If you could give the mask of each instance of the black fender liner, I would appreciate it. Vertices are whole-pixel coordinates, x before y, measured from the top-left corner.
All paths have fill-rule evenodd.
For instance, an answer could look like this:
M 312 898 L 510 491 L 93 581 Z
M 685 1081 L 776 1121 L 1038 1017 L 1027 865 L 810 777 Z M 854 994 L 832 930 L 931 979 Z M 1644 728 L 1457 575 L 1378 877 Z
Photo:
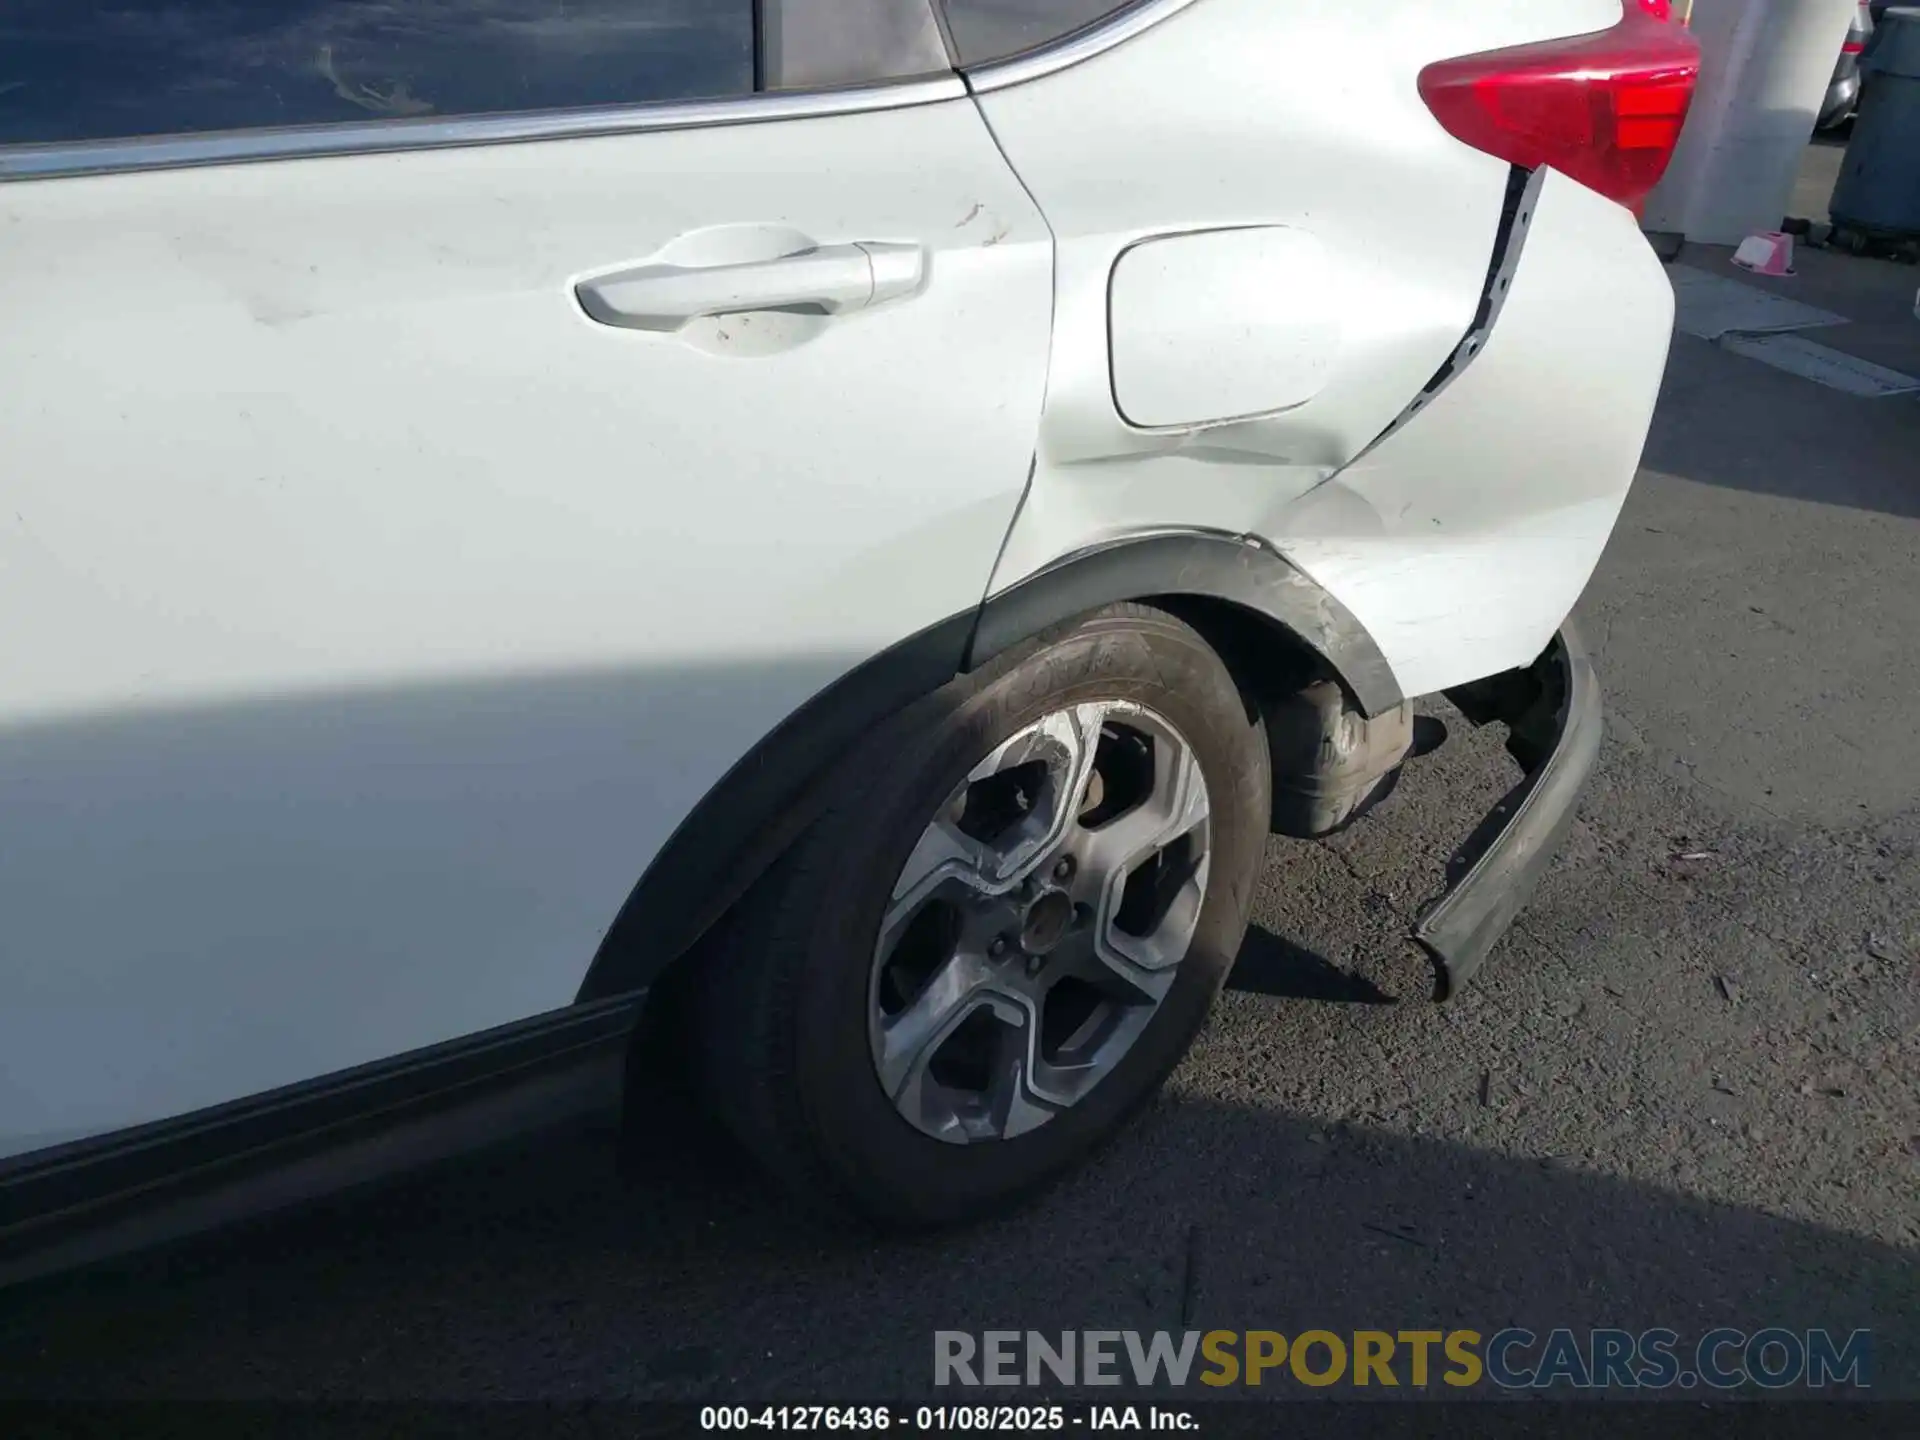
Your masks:
M 978 669 L 1059 623 L 1114 602 L 1182 598 L 1225 604 L 1309 647 L 1368 715 L 1384 713 L 1404 699 L 1390 667 L 1367 632 L 1345 607 L 1266 544 L 1245 536 L 1181 530 L 1124 538 L 1063 557 L 971 610 L 928 628 L 853 669 L 794 712 L 731 769 L 682 822 L 630 894 L 599 947 L 577 998 L 584 1003 L 644 989 L 718 922 L 821 811 L 833 766 L 863 734 L 955 676 Z
M 1127 539 L 1068 555 L 988 600 L 981 609 L 967 660 L 969 670 L 1057 623 L 1113 602 L 1178 596 L 1224 602 L 1291 635 L 1311 648 L 1370 718 L 1394 708 L 1404 700 L 1393 671 L 1366 630 L 1343 604 L 1259 539 L 1219 532 L 1179 531 Z

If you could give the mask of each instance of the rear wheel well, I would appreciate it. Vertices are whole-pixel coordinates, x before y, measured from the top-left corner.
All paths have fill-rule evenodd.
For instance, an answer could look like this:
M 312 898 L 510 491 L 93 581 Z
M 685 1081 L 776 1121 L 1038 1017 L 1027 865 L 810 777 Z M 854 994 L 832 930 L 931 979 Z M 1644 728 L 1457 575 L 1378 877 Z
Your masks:
M 1163 610 L 1191 625 L 1220 657 L 1235 681 L 1251 721 L 1275 701 L 1321 679 L 1341 679 L 1312 647 L 1289 627 L 1229 601 L 1207 596 L 1176 595 L 1143 597 L 1140 602 Z
M 703 946 L 695 942 L 737 909 L 750 888 L 812 822 L 840 759 L 876 727 L 962 673 L 974 673 L 1057 627 L 1116 603 L 1147 604 L 1191 625 L 1225 663 L 1251 719 L 1318 681 L 1332 680 L 1362 715 L 1382 715 L 1404 701 L 1391 669 L 1357 618 L 1271 548 L 1238 536 L 1196 531 L 1153 535 L 1102 545 L 1056 562 L 965 613 L 953 616 L 867 662 L 810 701 L 739 762 L 684 822 L 626 900 L 579 992 L 583 1002 L 644 988 Z
M 797 829 L 721 912 L 656 971 L 629 1045 L 624 1091 L 629 1120 L 622 1128 L 627 1153 L 662 1147 L 697 1155 L 728 1169 L 737 1164 L 737 1145 L 705 1123 L 709 1103 L 696 1079 L 699 996 L 705 967 L 725 961 L 723 953 L 767 892 L 766 877 L 805 832 Z M 1283 700 L 1322 680 L 1333 680 L 1352 698 L 1352 689 L 1332 665 L 1290 626 L 1231 601 L 1210 596 L 1162 593 L 1142 595 L 1135 603 L 1157 609 L 1189 625 L 1223 661 L 1250 723 L 1262 723 Z M 798 788 L 815 796 L 819 782 L 841 761 L 837 755 Z M 995 663 L 989 658 L 959 672 L 967 673 Z
M 1182 594 L 1142 595 L 1135 603 L 1163 611 L 1193 627 L 1220 658 L 1234 681 L 1250 723 L 1260 719 L 1276 702 L 1322 679 L 1345 684 L 1325 659 L 1289 627 L 1235 603 L 1213 597 Z M 664 966 L 655 980 L 655 1011 L 673 1009 L 672 998 L 685 987 L 687 974 L 701 964 L 706 952 L 730 930 L 728 921 L 741 906 L 752 903 L 760 887 L 756 884 L 739 895 L 705 932 Z M 683 1034 L 676 1020 L 661 1027 L 661 1038 Z

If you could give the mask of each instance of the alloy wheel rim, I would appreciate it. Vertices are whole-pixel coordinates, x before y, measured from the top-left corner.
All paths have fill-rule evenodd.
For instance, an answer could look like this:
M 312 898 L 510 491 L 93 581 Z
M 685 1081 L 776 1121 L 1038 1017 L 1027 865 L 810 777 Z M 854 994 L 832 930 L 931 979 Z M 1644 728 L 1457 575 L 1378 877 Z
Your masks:
M 868 995 L 869 1039 L 876 1076 L 900 1114 L 925 1134 L 956 1145 L 1009 1138 L 1029 1132 L 1081 1101 L 1124 1059 L 1166 998 L 1195 933 L 1211 864 L 1211 812 L 1205 780 L 1191 745 L 1167 719 L 1134 702 L 1087 702 L 1050 713 L 991 750 L 953 791 L 923 832 L 895 881 L 875 945 Z

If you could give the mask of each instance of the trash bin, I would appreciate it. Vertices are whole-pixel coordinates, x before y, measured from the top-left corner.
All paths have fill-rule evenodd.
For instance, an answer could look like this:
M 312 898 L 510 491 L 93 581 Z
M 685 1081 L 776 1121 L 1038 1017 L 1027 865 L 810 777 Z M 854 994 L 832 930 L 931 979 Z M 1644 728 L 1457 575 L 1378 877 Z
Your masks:
M 1890 239 L 1920 238 L 1920 6 L 1891 6 L 1884 11 L 1862 62 L 1866 77 L 1859 112 L 1829 208 L 1834 224 L 1865 236 Z

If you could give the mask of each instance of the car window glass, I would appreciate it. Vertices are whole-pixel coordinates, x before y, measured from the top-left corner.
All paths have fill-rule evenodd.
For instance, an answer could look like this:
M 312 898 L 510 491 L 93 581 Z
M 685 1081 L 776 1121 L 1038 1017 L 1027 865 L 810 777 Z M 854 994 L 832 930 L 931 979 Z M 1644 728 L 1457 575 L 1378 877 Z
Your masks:
M 950 60 L 929 0 L 761 0 L 762 84 L 769 90 L 811 89 L 916 78 L 950 71 Z
M 1012 56 L 1041 46 L 1133 6 L 1138 0 L 945 0 L 946 19 L 959 65 L 976 65 Z
M 754 89 L 753 0 L 10 0 L 0 8 L 0 144 L 58 142 L 387 119 L 497 113 L 731 96 Z

